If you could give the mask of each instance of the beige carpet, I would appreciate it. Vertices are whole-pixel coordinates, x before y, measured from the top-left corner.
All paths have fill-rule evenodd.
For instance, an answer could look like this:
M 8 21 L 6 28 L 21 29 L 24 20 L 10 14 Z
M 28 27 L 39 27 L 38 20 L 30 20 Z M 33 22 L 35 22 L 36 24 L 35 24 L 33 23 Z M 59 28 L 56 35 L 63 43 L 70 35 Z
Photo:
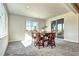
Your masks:
M 62 39 L 61 40 L 57 39 L 56 42 L 56 47 L 52 49 L 49 47 L 44 47 L 46 48 L 41 47 L 41 49 L 39 49 L 32 44 L 27 47 L 24 47 L 22 43 L 20 42 L 15 42 L 9 43 L 8 47 L 5 53 L 5 56 L 79 56 L 79 44 L 71 42 L 65 41 Z

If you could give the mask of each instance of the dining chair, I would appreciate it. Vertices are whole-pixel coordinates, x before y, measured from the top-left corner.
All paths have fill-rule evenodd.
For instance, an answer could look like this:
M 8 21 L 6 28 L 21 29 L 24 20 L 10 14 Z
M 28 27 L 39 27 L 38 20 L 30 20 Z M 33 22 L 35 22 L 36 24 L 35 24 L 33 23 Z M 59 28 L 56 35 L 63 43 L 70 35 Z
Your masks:
M 55 33 L 49 33 L 48 39 L 48 43 L 47 46 L 51 46 L 51 48 L 56 47 L 55 40 L 55 36 L 56 38 Z
M 44 47 L 44 43 L 43 36 L 39 33 L 37 33 L 36 36 L 37 41 L 36 42 L 36 46 L 38 46 L 39 50 L 41 46 Z

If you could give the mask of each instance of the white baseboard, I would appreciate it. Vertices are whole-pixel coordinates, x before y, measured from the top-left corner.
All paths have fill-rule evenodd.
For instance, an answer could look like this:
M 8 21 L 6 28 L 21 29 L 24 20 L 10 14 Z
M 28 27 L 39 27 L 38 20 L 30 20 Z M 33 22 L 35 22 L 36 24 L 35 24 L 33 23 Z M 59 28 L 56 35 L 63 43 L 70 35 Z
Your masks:
M 63 39 L 66 41 L 77 43 L 79 43 L 79 41 L 69 40 L 71 39 Z

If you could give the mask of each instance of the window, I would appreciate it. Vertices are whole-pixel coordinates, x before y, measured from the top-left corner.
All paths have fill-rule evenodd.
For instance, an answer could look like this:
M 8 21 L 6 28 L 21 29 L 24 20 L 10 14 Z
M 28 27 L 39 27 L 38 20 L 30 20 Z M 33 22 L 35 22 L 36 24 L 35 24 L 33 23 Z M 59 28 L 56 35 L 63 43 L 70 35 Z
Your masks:
M 38 22 L 32 21 L 26 21 L 26 30 L 38 30 Z
M 7 18 L 7 14 L 3 5 L 1 3 L 0 5 L 0 38 L 1 38 L 7 35 L 8 33 L 7 32 L 7 28 L 8 30 L 7 25 L 8 19 Z
M 58 24 L 58 31 L 61 32 L 62 30 L 62 24 Z
M 56 32 L 57 36 L 57 38 L 64 38 L 63 34 L 64 36 L 64 18 L 60 19 L 57 20 L 53 21 L 52 20 L 51 26 L 51 30 Z
M 57 24 L 57 28 L 58 32 L 59 33 L 64 31 L 64 23 L 59 23 L 61 24 Z

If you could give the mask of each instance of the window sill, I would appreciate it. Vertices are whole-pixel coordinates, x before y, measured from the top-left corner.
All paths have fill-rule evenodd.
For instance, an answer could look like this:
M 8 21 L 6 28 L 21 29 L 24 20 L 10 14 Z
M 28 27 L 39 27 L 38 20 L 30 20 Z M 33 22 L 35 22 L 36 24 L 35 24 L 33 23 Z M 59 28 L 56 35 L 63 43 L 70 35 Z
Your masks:
M 0 35 L 0 39 L 3 38 L 9 34 L 5 34 L 1 36 Z

